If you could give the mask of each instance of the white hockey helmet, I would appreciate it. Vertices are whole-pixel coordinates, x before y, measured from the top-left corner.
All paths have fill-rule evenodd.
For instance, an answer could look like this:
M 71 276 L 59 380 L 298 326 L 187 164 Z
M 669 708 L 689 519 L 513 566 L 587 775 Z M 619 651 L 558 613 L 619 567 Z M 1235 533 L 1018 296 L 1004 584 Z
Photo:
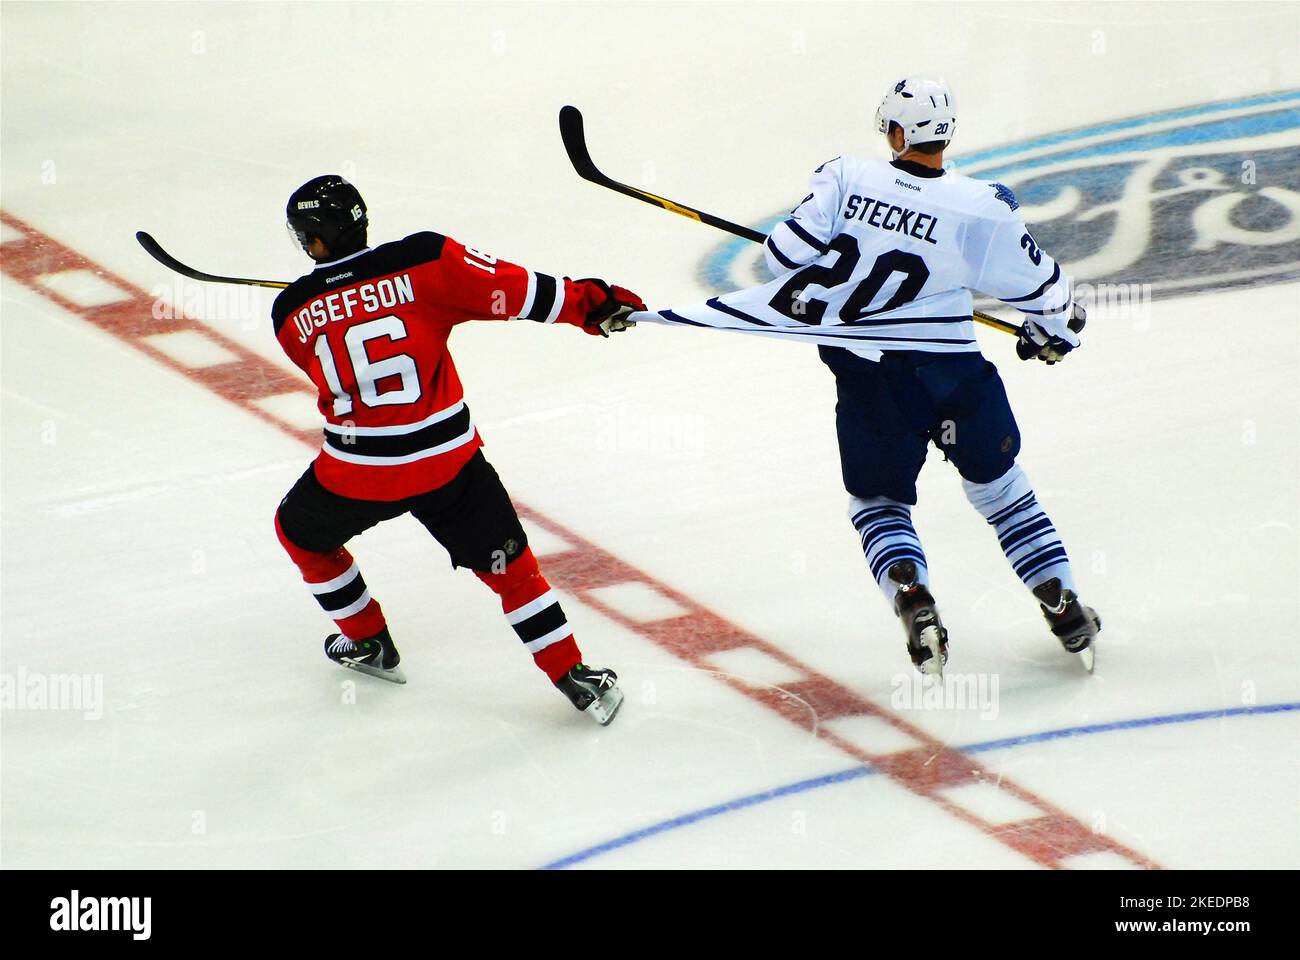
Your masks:
M 904 150 L 919 143 L 941 141 L 946 144 L 951 141 L 956 124 L 956 109 L 955 100 L 945 81 L 913 76 L 897 82 L 882 99 L 875 116 L 878 132 L 887 135 L 891 121 L 900 124 L 904 138 Z

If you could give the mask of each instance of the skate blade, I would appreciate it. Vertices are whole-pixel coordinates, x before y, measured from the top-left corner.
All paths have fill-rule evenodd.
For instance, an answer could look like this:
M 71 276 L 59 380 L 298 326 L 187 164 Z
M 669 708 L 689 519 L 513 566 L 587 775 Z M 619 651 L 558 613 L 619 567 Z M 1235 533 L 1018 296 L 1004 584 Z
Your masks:
M 340 664 L 349 669 L 390 682 L 398 684 L 404 684 L 408 681 L 399 665 L 390 669 L 386 669 L 366 664 L 347 662 Z
M 624 693 L 619 687 L 615 686 L 590 704 L 585 712 L 592 716 L 600 725 L 605 726 L 612 722 L 619 710 L 624 700 Z
M 923 676 L 942 678 L 945 661 L 943 650 L 942 634 L 937 627 L 931 626 L 921 630 L 921 642 L 923 647 L 931 652 L 931 656 L 916 667 Z
M 1077 652 L 1080 660 L 1089 674 L 1093 674 L 1095 669 L 1095 643 L 1101 627 L 1101 619 L 1092 608 L 1085 608 L 1094 626 L 1094 631 L 1087 647 Z

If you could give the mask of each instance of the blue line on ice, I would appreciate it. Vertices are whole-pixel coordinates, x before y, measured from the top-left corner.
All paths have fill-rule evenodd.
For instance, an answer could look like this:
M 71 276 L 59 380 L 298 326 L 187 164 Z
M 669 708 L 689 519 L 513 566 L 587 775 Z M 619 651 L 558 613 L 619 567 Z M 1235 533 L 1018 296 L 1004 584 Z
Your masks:
M 785 785 L 680 815 L 617 837 L 546 864 L 542 869 L 563 869 L 676 829 L 726 814 L 736 812 L 784 797 L 878 774 L 875 768 L 859 764 L 846 770 Z M 1071 727 L 983 742 L 957 748 L 964 753 L 978 753 L 1006 749 L 1060 739 L 1147 727 L 1179 724 L 1238 716 L 1268 714 L 1300 710 L 1300 702 L 1283 703 L 1181 713 Z

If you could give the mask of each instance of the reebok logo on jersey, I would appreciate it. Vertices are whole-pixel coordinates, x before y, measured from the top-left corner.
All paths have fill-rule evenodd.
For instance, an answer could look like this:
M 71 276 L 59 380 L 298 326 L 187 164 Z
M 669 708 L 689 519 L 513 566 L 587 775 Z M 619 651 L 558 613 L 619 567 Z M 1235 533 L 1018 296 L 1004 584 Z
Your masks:
M 921 192 L 922 188 L 918 185 L 909 183 L 901 180 L 902 179 L 896 179 L 895 184 L 916 192 Z

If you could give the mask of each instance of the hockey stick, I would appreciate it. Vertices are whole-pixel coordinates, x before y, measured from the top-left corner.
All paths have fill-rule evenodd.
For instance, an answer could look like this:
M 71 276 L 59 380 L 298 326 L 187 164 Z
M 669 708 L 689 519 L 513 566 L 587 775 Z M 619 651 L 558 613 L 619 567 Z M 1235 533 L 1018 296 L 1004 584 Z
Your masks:
M 168 268 L 191 279 L 210 282 L 250 285 L 278 289 L 284 289 L 290 285 L 286 282 L 220 276 L 202 272 L 187 266 L 166 252 L 156 240 L 145 231 L 137 231 L 136 239 L 150 256 Z
M 763 243 L 768 239 L 765 234 L 705 212 L 650 193 L 612 179 L 598 169 L 591 158 L 585 140 L 583 117 L 579 109 L 567 104 L 560 111 L 559 122 L 562 139 L 570 161 L 578 175 L 588 181 L 688 218 L 711 226 L 756 243 Z M 972 311 L 974 320 L 999 331 L 1013 335 L 1019 335 L 1019 326 L 979 311 Z

